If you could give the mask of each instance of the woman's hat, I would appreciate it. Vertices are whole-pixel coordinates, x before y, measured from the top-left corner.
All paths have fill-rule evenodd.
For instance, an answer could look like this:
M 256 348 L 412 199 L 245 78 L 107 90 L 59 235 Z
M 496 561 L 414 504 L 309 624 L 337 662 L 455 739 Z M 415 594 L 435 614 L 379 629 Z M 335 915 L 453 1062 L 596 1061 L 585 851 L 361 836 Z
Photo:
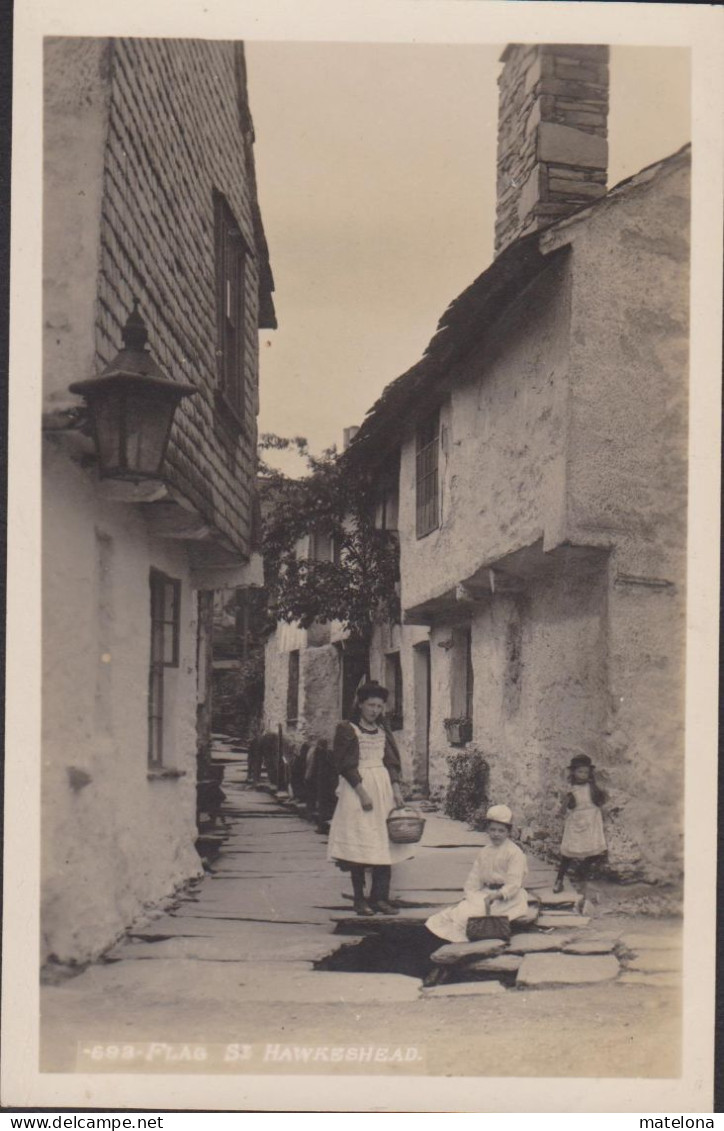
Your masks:
M 504 805 L 493 805 L 487 811 L 486 816 L 486 820 L 490 822 L 496 822 L 508 825 L 512 825 L 512 812 L 508 806 Z
M 579 766 L 585 766 L 593 769 L 594 767 L 591 758 L 587 755 L 581 754 L 572 757 L 569 766 L 570 770 Z
M 370 698 L 379 698 L 387 702 L 389 695 L 388 690 L 376 681 L 369 681 L 362 684 L 358 689 L 356 695 L 357 701 L 361 703 Z

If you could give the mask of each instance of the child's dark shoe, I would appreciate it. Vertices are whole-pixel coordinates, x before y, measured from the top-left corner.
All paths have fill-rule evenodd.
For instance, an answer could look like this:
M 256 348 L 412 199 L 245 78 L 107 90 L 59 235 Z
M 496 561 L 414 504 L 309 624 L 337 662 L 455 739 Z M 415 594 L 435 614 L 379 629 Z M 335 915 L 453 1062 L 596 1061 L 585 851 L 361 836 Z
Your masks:
M 354 901 L 354 909 L 357 915 L 360 916 L 369 917 L 374 916 L 375 912 L 368 902 L 364 900 Z

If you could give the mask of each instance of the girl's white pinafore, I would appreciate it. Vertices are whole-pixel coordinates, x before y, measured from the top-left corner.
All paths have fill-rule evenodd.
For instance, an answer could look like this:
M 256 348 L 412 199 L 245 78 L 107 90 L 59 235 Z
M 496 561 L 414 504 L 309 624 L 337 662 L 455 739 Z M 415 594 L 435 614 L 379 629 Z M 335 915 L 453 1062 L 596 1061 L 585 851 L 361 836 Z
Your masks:
M 413 857 L 411 846 L 394 844 L 389 840 L 386 820 L 395 804 L 390 775 L 384 764 L 385 734 L 382 728 L 371 734 L 352 724 L 359 743 L 360 756 L 358 768 L 363 785 L 373 804 L 372 811 L 365 811 L 354 788 L 341 775 L 336 793 L 338 801 L 330 826 L 327 859 L 371 865 L 389 865 Z
M 572 785 L 571 790 L 574 796 L 576 804 L 574 809 L 570 810 L 566 814 L 560 852 L 562 856 L 574 859 L 584 859 L 601 855 L 607 851 L 601 809 L 592 802 L 590 783 Z
M 528 917 L 528 894 L 523 887 L 527 869 L 525 853 L 515 844 L 508 839 L 498 846 L 488 845 L 478 854 L 464 885 L 464 899 L 455 906 L 447 907 L 436 913 L 426 921 L 427 928 L 435 935 L 450 942 L 458 943 L 467 942 L 467 922 L 470 917 L 504 916 L 511 920 Z M 490 911 L 486 910 L 485 897 L 496 892 L 504 898 L 493 903 Z

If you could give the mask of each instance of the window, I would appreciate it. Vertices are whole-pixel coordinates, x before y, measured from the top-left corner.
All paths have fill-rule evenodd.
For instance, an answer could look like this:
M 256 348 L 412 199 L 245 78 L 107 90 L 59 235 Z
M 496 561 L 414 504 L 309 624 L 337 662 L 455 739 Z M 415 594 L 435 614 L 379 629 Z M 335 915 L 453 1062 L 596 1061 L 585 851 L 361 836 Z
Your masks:
M 454 718 L 466 718 L 472 720 L 473 711 L 474 675 L 472 660 L 472 644 L 471 629 L 469 628 L 457 629 L 453 631 L 453 662 L 452 681 L 451 714 Z
M 148 712 L 149 732 L 148 761 L 150 767 L 157 768 L 163 765 L 164 697 L 164 679 L 166 667 L 179 667 L 180 609 L 181 582 L 152 568 L 150 576 L 151 622 L 151 643 Z
M 220 391 L 226 406 L 240 426 L 245 422 L 245 327 L 247 246 L 229 205 L 220 193 L 214 193 L 217 326 Z
M 438 454 L 439 450 L 439 416 L 437 412 L 418 428 L 416 438 L 416 532 L 419 539 L 439 526 Z
M 390 727 L 393 731 L 402 729 L 404 724 L 403 709 L 403 689 L 401 659 L 399 651 L 385 655 L 385 685 L 389 692 L 389 697 L 386 708 L 387 716 Z
M 287 724 L 294 727 L 298 721 L 299 707 L 300 658 L 300 650 L 294 650 L 289 653 L 288 662 L 287 712 Z
M 334 560 L 334 554 L 333 539 L 330 532 L 321 528 L 317 528 L 311 531 L 309 538 L 309 559 L 318 562 L 329 562 Z
M 395 532 L 399 531 L 399 458 L 393 465 L 388 465 L 380 475 L 376 487 L 375 524 L 377 529 Z

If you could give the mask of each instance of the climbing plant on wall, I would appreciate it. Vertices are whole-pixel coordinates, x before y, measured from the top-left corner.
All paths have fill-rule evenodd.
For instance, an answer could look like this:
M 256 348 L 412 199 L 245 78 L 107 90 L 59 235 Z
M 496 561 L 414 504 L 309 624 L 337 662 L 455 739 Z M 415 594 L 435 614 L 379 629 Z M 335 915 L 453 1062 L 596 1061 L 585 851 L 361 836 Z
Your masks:
M 296 451 L 306 464 L 306 473 L 296 479 L 270 467 L 262 455 L 260 482 L 262 514 L 262 540 L 270 614 L 274 619 L 296 622 L 306 629 L 316 622 L 340 621 L 360 641 L 368 642 L 375 623 L 399 620 L 398 569 L 398 547 L 395 535 L 375 526 L 376 483 L 332 448 L 317 456 L 312 455 L 304 438 L 285 439 L 272 434 L 261 436 L 260 451 Z

